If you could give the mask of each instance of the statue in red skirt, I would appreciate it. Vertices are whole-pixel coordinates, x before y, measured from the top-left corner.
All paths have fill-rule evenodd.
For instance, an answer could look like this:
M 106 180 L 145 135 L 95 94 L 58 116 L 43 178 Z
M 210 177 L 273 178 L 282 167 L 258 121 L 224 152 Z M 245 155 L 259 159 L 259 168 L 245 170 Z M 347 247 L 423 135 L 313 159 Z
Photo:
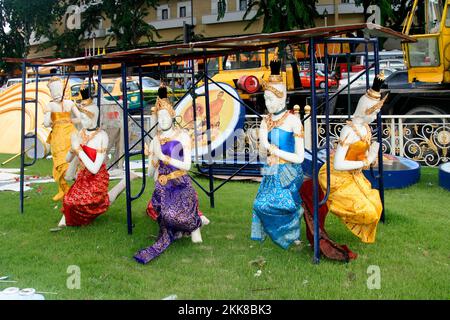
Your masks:
M 68 153 L 66 159 L 69 163 L 76 155 L 79 159 L 80 164 L 75 182 L 64 197 L 62 210 L 63 216 L 58 227 L 87 225 L 100 215 L 106 212 L 110 205 L 125 188 L 125 180 L 120 181 L 112 190 L 108 192 L 109 176 L 105 163 L 106 159 L 106 150 L 108 146 L 108 134 L 97 126 L 99 114 L 98 108 L 93 102 L 86 90 L 81 90 L 83 100 L 80 108 L 82 129 L 78 133 L 74 133 L 71 137 L 71 149 Z M 134 179 L 138 177 L 135 173 L 131 173 L 131 178 Z

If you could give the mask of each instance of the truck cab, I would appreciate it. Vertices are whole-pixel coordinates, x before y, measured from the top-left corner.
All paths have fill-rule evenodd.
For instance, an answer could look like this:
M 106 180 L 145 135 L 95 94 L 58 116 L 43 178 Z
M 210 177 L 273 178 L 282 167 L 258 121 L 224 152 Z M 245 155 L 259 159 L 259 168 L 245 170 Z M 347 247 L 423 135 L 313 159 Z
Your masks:
M 404 54 L 408 69 L 408 78 L 409 82 L 422 81 L 422 82 L 441 83 L 450 84 L 450 0 L 415 0 L 412 8 L 407 17 L 407 21 L 402 32 L 411 36 L 417 40 L 417 42 L 403 44 Z

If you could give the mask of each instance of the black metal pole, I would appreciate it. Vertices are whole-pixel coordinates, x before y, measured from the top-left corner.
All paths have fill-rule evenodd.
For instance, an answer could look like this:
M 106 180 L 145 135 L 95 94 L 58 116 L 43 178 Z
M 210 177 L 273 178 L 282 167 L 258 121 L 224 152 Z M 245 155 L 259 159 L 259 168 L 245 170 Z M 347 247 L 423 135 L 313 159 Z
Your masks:
M 100 86 L 102 79 L 102 67 L 99 63 L 98 67 L 97 80 L 97 107 L 99 111 L 99 116 L 97 120 L 97 126 L 100 127 L 101 123 L 100 124 L 101 119 L 101 115 L 100 117 L 101 111 L 101 99 L 103 98 L 102 89 L 101 84 Z
M 206 132 L 207 136 L 208 156 L 207 154 L 208 160 L 208 164 L 209 186 L 209 192 L 210 204 L 211 208 L 214 208 L 214 189 L 213 174 L 212 161 L 211 138 L 211 128 L 210 109 L 209 90 L 208 67 L 208 62 L 205 55 L 204 60 L 204 68 L 205 90 L 205 97 L 206 119 L 206 126 L 207 130 Z
M 26 64 L 24 61 L 22 64 L 22 90 L 21 113 L 21 153 L 20 160 L 21 158 L 20 177 L 20 212 L 23 213 L 24 211 L 24 165 L 25 157 L 24 153 L 25 143 L 25 121 L 26 99 Z
M 136 196 L 132 196 L 132 200 L 138 199 L 143 193 L 146 187 L 146 179 L 145 158 L 145 154 L 144 152 L 145 148 L 145 144 L 144 115 L 144 100 L 142 80 L 142 68 L 141 64 L 138 68 L 139 85 L 140 95 L 140 123 L 141 121 L 140 129 L 141 139 L 140 137 L 141 143 L 141 159 L 142 163 L 143 181 L 141 186 L 141 190 L 139 192 Z
M 310 66 L 311 74 L 310 72 L 311 94 L 311 111 L 312 157 L 312 169 L 313 191 L 313 207 L 314 229 L 314 254 L 313 263 L 317 265 L 320 261 L 319 234 L 319 223 L 318 219 L 319 199 L 319 195 L 318 190 L 319 186 L 318 177 L 318 165 L 317 160 L 318 156 L 317 135 L 316 99 L 315 80 L 315 65 L 314 61 L 315 53 L 315 45 L 314 38 L 310 38 L 309 43 Z
M 382 136 L 382 116 L 380 111 L 377 116 L 377 142 L 379 143 L 378 162 L 378 182 L 380 197 L 382 204 L 382 212 L 380 221 L 381 220 L 384 224 L 385 220 L 385 213 L 384 206 L 385 208 L 384 185 L 384 174 L 383 159 Z M 379 44 L 378 39 L 375 38 L 373 44 L 374 49 L 375 69 L 375 75 L 378 75 L 380 71 L 379 68 Z
M 130 168 L 129 157 L 130 159 L 129 150 L 129 142 L 128 113 L 127 88 L 127 67 L 126 63 L 122 63 L 121 66 L 122 88 L 123 106 L 123 131 L 124 137 L 125 171 L 126 193 L 126 202 L 127 218 L 127 222 L 128 234 L 132 234 L 132 223 L 131 200 L 132 202 L 131 196 L 130 173 Z
M 89 70 L 88 74 L 89 72 L 88 81 L 88 87 L 89 97 L 92 97 L 92 92 L 91 88 L 92 82 L 92 72 L 93 74 L 92 64 L 89 64 Z
M 193 115 L 194 135 L 195 160 L 196 163 L 198 163 L 198 144 L 197 135 L 198 131 L 197 126 L 197 118 L 196 97 L 196 86 L 195 75 L 194 60 L 192 59 L 190 63 L 191 63 L 191 73 L 192 81 L 191 79 L 192 84 L 191 84 L 192 90 L 189 91 L 191 95 L 192 99 Z
M 347 88 L 347 116 L 349 120 L 351 116 L 351 96 L 350 98 L 351 85 L 348 85 Z M 348 54 L 346 55 L 347 61 L 347 82 L 350 83 L 350 67 L 351 69 L 350 62 L 350 55 Z

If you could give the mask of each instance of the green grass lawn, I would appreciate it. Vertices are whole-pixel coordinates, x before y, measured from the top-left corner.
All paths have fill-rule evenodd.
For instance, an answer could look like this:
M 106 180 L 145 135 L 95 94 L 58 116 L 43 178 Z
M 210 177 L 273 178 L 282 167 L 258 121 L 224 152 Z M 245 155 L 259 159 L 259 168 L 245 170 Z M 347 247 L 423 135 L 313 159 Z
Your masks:
M 326 228 L 331 237 L 339 243 L 343 243 L 359 254 L 358 259 L 347 264 L 324 260 L 318 265 L 312 264 L 313 253 L 306 240 L 302 220 L 302 245 L 292 247 L 286 251 L 276 246 L 268 239 L 262 244 L 250 240 L 251 209 L 258 187 L 257 183 L 229 182 L 216 195 L 216 208 L 210 209 L 207 197 L 199 190 L 200 208 L 212 222 L 202 230 L 203 244 L 193 244 L 188 237 L 178 240 L 161 256 L 147 265 L 139 265 L 131 258 L 136 251 L 153 243 L 158 232 L 158 225 L 145 215 L 145 208 L 154 187 L 150 181 L 143 197 L 133 202 L 133 221 L 136 226 L 132 235 L 127 235 L 125 201 L 124 194 L 114 203 L 106 214 L 100 217 L 90 226 L 79 228 L 69 228 L 57 233 L 48 232 L 50 228 L 55 227 L 61 216 L 59 203 L 55 204 L 51 199 L 57 189 L 54 184 L 34 185 L 33 190 L 26 192 L 25 214 L 19 214 L 19 193 L 0 192 L 0 276 L 8 275 L 18 283 L 0 283 L 0 290 L 9 286 L 32 287 L 39 291 L 56 292 L 58 295 L 46 295 L 46 299 L 160 299 L 175 293 L 179 299 L 450 299 L 450 244 L 449 240 L 450 220 L 450 193 L 438 187 L 437 169 L 423 168 L 421 182 L 410 188 L 386 192 L 386 224 L 379 224 L 376 244 L 364 244 L 354 237 L 336 217 L 329 215 Z M 369 290 L 367 286 L 367 268 L 372 265 L 380 266 L 381 274 L 381 289 Z M 66 283 L 69 276 L 66 269 L 71 265 L 78 265 L 81 271 L 81 289 L 68 289 Z M 27 174 L 49 175 L 51 171 L 51 160 L 41 160 L 34 166 L 26 170 Z M 254 275 L 259 268 L 252 260 L 265 260 L 260 277 Z M 136 193 L 142 180 L 133 181 L 133 189 Z M 18 167 L 19 162 L 15 161 L 7 167 Z M 0 154 L 0 162 L 9 157 Z M 206 186 L 207 180 L 200 180 Z M 43 190 L 35 191 L 41 185 Z

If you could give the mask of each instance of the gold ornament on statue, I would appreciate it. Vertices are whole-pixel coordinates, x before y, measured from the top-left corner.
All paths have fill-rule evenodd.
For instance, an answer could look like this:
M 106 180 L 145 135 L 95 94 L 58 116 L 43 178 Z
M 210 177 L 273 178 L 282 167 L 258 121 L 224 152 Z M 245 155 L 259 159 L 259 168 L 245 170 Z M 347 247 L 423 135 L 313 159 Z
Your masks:
M 284 92 L 278 89 L 271 85 L 272 84 L 283 84 L 283 79 L 280 73 L 281 67 L 281 61 L 277 59 L 277 55 L 274 60 L 270 61 L 270 64 L 271 74 L 268 79 L 268 82 L 263 80 L 261 85 L 263 89 L 271 92 L 275 94 L 278 98 L 283 98 L 285 94 L 284 93 Z
M 375 112 L 376 111 L 380 110 L 384 104 L 389 94 L 386 94 L 384 97 L 384 98 L 374 105 L 366 110 L 365 113 L 367 115 L 369 115 Z
M 173 108 L 172 104 L 167 97 L 167 88 L 165 85 L 161 85 L 159 89 L 158 90 L 158 97 L 156 101 L 155 105 L 152 109 L 152 112 L 158 113 L 156 112 L 163 110 L 167 110 L 172 118 L 175 117 L 175 111 Z

